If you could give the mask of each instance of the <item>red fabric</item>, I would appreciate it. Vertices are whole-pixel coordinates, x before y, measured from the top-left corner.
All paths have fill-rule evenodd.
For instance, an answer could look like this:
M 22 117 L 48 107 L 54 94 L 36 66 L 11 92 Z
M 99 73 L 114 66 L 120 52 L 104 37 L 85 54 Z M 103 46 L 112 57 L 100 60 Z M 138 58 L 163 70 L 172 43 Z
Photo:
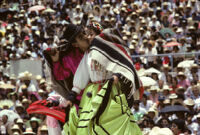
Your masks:
M 163 64 L 163 65 L 171 63 L 170 62 L 170 61 L 169 57 L 164 57 Z
M 59 120 L 64 123 L 65 123 L 65 119 L 66 113 L 65 115 L 64 109 L 62 109 L 58 107 L 54 107 L 50 108 L 46 107 L 47 103 L 47 101 L 45 100 L 41 100 L 37 101 L 33 103 L 30 105 L 29 106 L 26 111 L 27 111 L 28 114 L 34 114 L 32 113 L 41 114 L 47 115 L 53 117 L 58 120 Z
M 142 82 L 140 80 L 140 86 L 139 91 L 140 95 L 140 99 L 141 101 L 144 93 L 144 88 Z
M 135 66 L 136 70 L 139 70 L 140 68 L 140 63 L 136 63 Z

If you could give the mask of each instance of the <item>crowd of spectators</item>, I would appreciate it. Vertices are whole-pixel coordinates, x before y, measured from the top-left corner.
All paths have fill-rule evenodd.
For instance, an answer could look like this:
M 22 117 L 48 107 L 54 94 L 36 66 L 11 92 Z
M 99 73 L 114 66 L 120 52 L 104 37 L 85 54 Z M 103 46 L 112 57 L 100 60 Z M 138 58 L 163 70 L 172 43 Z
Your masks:
M 55 47 L 59 45 L 63 30 L 65 26 L 70 23 L 78 25 L 87 25 L 92 21 L 96 21 L 100 23 L 104 29 L 115 29 L 118 35 L 125 43 L 130 50 L 131 55 L 137 56 L 142 55 L 151 55 L 148 57 L 134 57 L 133 61 L 140 77 L 145 76 L 154 80 L 155 84 L 149 85 L 144 87 L 145 91 L 141 101 L 135 101 L 132 110 L 135 120 L 139 125 L 144 134 L 154 132 L 155 127 L 168 128 L 176 135 L 182 133 L 189 134 L 200 135 L 200 73 L 198 53 L 200 49 L 200 1 L 196 0 L 99 0 L 10 0 L 1 2 L 0 17 L 0 53 L 1 57 L 0 70 L 0 115 L 1 119 L 0 128 L 0 134 L 4 135 L 31 134 L 43 135 L 48 134 L 45 115 L 33 114 L 30 115 L 25 111 L 31 103 L 38 100 L 47 99 L 48 94 L 52 92 L 51 83 L 46 80 L 45 75 L 32 75 L 30 72 L 26 71 L 17 75 L 10 74 L 10 61 L 23 59 L 38 60 L 44 61 L 42 52 L 49 47 Z M 184 106 L 185 110 L 167 113 L 162 113 L 162 109 L 172 105 Z M 9 113 L 3 113 L 6 109 L 16 114 L 16 119 L 11 119 Z M 179 65 L 183 61 L 192 61 L 188 67 L 186 62 L 186 64 Z M 151 68 L 154 69 L 149 73 L 144 72 Z M 152 55 L 163 54 L 163 56 L 152 56 Z M 178 53 L 183 53 L 180 55 L 170 56 Z M 33 7 L 40 4 L 41 8 Z M 36 80 L 36 83 L 31 82 Z

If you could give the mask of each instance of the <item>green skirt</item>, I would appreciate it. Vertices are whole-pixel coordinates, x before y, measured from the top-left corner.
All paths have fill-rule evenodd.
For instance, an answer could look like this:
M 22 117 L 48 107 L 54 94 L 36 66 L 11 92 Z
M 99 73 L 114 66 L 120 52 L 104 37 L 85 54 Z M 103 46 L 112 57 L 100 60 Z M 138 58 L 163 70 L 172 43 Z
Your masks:
M 84 91 L 79 107 L 79 109 L 78 114 L 74 105 L 70 111 L 69 120 L 64 126 L 64 130 L 66 135 L 142 135 L 142 133 L 140 129 L 136 123 L 135 122 L 132 114 L 127 102 L 125 95 L 118 89 L 120 88 L 115 85 L 113 85 L 109 100 L 105 110 L 99 119 L 99 123 L 97 126 L 96 121 L 96 119 L 93 119 L 97 112 L 101 104 L 106 91 L 107 85 L 108 87 L 108 82 L 103 85 L 103 86 L 99 91 L 98 89 L 100 84 L 89 84 Z

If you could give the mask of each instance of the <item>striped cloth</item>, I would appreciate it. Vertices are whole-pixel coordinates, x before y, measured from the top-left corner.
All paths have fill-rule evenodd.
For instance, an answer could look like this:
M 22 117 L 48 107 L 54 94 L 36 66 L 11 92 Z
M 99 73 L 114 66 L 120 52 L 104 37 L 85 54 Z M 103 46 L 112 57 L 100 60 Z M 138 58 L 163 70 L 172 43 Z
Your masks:
M 104 34 L 100 34 L 100 35 L 95 37 L 91 44 L 90 49 L 89 49 L 91 57 L 102 65 L 108 71 L 110 71 L 114 73 L 119 73 L 124 77 L 126 78 L 126 82 L 131 81 L 131 88 L 132 88 L 129 95 L 129 99 L 132 95 L 134 95 L 134 99 L 139 99 L 139 94 L 140 82 L 137 74 L 134 67 L 132 60 L 130 56 L 122 45 L 115 43 L 110 42 L 104 39 Z

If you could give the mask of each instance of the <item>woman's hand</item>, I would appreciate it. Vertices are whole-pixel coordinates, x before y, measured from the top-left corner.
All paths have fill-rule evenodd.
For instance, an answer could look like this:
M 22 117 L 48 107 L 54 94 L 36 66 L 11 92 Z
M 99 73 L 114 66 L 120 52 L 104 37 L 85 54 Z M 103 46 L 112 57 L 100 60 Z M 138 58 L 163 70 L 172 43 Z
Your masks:
M 50 55 L 53 62 L 57 62 L 59 59 L 59 51 L 57 49 L 53 48 L 52 51 L 53 52 L 52 55 Z
M 72 107 L 72 102 L 70 100 L 66 100 L 64 104 L 64 107 L 68 107 L 68 106 Z
M 118 76 L 114 75 L 113 76 L 114 82 L 112 83 L 116 84 L 120 81 L 119 80 Z

